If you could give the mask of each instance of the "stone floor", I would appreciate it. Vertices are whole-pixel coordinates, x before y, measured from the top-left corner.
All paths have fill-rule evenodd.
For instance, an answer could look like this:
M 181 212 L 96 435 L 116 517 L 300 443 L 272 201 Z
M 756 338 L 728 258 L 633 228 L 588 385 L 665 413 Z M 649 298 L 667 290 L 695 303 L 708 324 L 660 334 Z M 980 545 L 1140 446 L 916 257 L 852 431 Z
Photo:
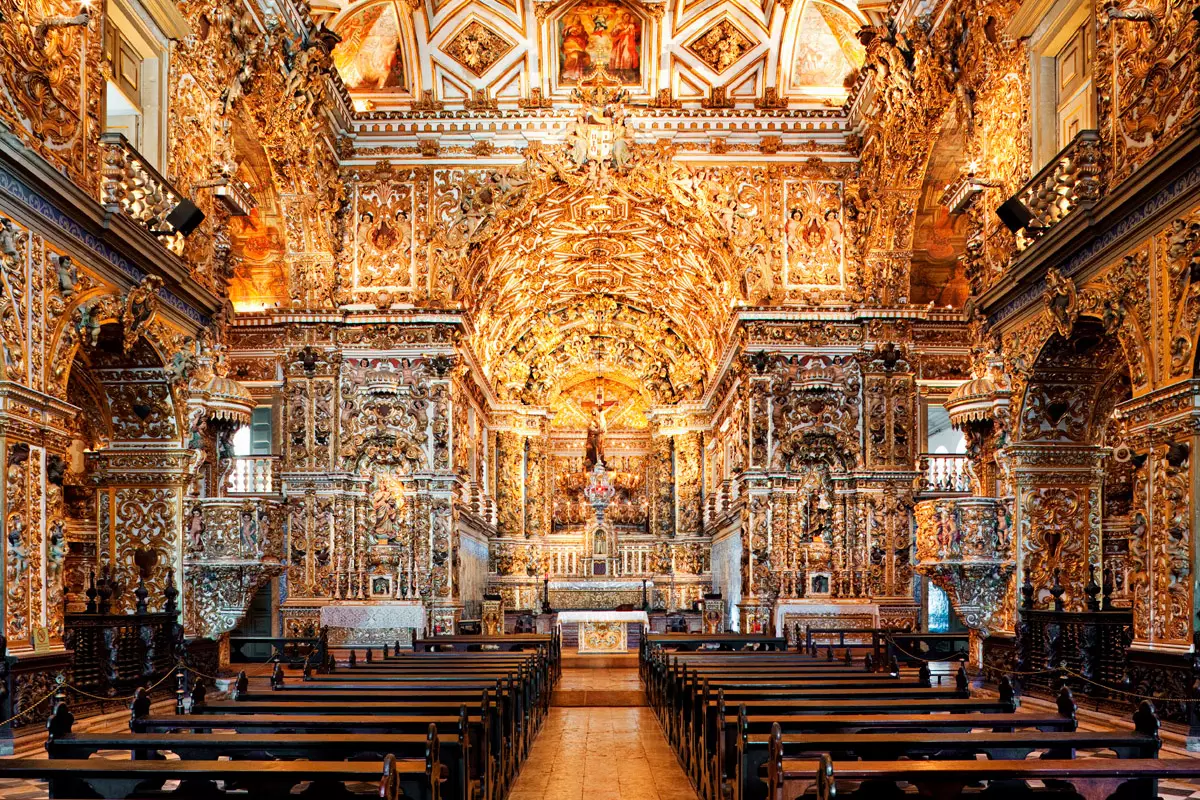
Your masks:
M 612 656 L 577 656 L 564 659 L 563 677 L 553 692 L 552 704 L 561 707 L 634 707 L 647 705 L 638 674 L 636 655 L 626 657 Z
M 668 745 L 652 712 L 646 707 L 554 707 L 534 744 L 531 754 L 516 781 L 508 800 L 682 800 L 696 800 L 697 796 Z

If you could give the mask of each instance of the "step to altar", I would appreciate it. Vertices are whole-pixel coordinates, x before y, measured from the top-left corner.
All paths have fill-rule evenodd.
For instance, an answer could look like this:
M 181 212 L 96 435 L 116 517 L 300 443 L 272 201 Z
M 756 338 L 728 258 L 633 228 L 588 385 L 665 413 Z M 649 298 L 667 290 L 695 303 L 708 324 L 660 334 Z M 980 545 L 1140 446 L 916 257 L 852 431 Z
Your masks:
M 551 705 L 563 707 L 639 707 L 647 705 L 643 689 L 638 674 L 636 655 L 575 655 L 563 653 L 563 676 L 551 697 Z
M 551 695 L 551 705 L 557 707 L 637 707 L 648 706 L 643 690 L 560 690 L 556 689 Z

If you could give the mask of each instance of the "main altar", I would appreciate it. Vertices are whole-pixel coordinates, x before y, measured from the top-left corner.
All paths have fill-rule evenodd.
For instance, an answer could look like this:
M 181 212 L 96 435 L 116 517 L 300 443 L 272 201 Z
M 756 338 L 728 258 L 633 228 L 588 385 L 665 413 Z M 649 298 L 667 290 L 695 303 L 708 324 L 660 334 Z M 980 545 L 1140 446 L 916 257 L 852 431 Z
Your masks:
M 580 610 L 558 612 L 556 623 L 561 632 L 564 651 L 577 644 L 579 654 L 619 654 L 635 650 L 640 636 L 650 628 L 649 615 L 644 611 L 604 611 Z

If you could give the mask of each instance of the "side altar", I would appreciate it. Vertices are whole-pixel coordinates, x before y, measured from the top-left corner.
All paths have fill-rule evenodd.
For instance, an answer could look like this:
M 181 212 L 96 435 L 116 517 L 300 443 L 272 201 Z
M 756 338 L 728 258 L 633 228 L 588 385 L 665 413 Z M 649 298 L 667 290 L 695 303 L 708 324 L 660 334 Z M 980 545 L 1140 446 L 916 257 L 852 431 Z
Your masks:
M 306 630 L 328 627 L 329 643 L 334 646 L 362 646 L 400 643 L 406 646 L 411 644 L 414 636 L 425 635 L 429 629 L 428 610 L 422 600 L 380 598 L 363 600 L 321 598 L 289 601 L 281 606 L 285 636 L 302 636 Z

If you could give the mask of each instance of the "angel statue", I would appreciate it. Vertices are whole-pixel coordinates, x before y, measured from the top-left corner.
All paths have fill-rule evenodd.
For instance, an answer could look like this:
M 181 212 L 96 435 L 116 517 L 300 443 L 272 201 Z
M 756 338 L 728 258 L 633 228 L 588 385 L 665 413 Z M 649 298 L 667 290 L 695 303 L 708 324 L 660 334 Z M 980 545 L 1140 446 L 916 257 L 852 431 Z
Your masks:
M 75 331 L 95 348 L 98 344 L 101 328 L 99 320 L 95 312 L 95 304 L 79 307 L 79 317 L 75 324 Z
M 78 269 L 69 255 L 52 255 L 51 259 L 54 264 L 57 278 L 59 294 L 65 299 L 69 298 L 75 294 L 75 290 L 79 280 Z

